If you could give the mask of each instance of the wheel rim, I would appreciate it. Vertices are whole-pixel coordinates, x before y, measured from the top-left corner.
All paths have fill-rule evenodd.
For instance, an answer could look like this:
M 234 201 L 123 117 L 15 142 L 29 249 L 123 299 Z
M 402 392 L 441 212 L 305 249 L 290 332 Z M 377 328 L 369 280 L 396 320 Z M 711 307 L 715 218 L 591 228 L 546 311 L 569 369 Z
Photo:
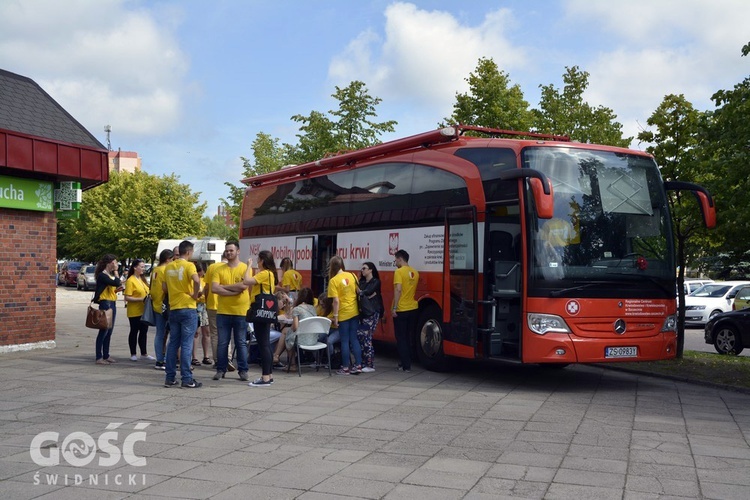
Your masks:
M 719 349 L 721 351 L 726 353 L 733 352 L 735 348 L 736 341 L 734 333 L 732 330 L 724 328 L 718 331 L 716 338 L 716 345 Z
M 429 357 L 435 357 L 440 351 L 442 340 L 442 331 L 440 323 L 433 319 L 429 319 L 423 326 L 420 333 L 420 344 L 422 352 Z

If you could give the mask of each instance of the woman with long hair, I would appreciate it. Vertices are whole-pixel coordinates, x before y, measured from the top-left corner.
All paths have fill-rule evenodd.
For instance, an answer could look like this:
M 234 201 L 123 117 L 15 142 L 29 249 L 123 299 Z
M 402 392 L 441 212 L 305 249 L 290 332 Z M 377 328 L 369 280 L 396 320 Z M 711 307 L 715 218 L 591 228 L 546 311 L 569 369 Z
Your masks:
M 374 372 L 374 350 L 372 338 L 380 318 L 382 317 L 384 309 L 381 292 L 381 284 L 378 271 L 374 263 L 368 261 L 363 263 L 361 269 L 361 277 L 359 283 L 360 293 L 362 297 L 366 297 L 375 304 L 375 313 L 366 317 L 360 314 L 360 319 L 359 326 L 357 330 L 357 338 L 361 346 L 363 363 L 362 372 Z
M 112 310 L 112 325 L 107 329 L 100 329 L 96 339 L 96 364 L 104 365 L 117 362 L 110 355 L 109 350 L 111 337 L 116 316 L 116 306 L 117 292 L 122 288 L 120 279 L 118 273 L 118 262 L 116 256 L 112 254 L 105 254 L 99 261 L 95 269 L 96 287 L 93 301 L 98 304 L 100 310 Z
M 158 265 L 151 272 L 150 291 L 155 317 L 155 325 L 156 331 L 154 341 L 154 350 L 156 357 L 156 362 L 154 368 L 158 370 L 165 370 L 165 364 L 167 325 L 167 320 L 163 312 L 163 307 L 166 297 L 162 288 L 162 283 L 164 282 L 166 265 L 174 259 L 174 251 L 165 248 L 160 254 Z
M 252 258 L 248 259 L 247 268 L 243 281 L 244 284 L 250 287 L 250 305 L 254 304 L 256 297 L 262 293 L 272 294 L 276 284 L 277 271 L 272 254 L 269 250 L 261 250 L 258 255 L 258 271 L 253 277 L 252 272 Z M 254 333 L 260 352 L 261 358 L 262 376 L 248 384 L 253 387 L 261 387 L 270 386 L 273 382 L 272 374 L 273 362 L 273 355 L 270 337 L 270 323 L 253 322 Z
M 130 325 L 129 339 L 129 344 L 131 356 L 131 361 L 137 361 L 136 347 L 140 347 L 141 359 L 154 360 L 155 358 L 147 354 L 147 334 L 149 325 L 141 321 L 141 317 L 144 311 L 144 303 L 146 298 L 149 294 L 149 285 L 144 275 L 145 267 L 145 261 L 141 259 L 135 259 L 130 265 L 123 295 L 126 303 L 127 315 Z
M 359 312 L 357 298 L 358 289 L 356 276 L 345 270 L 343 259 L 335 254 L 329 261 L 328 272 L 329 279 L 328 290 L 328 296 L 333 298 L 333 317 L 331 328 L 338 329 L 341 340 L 342 368 L 338 370 L 337 374 L 342 375 L 357 374 L 361 373 L 361 349 L 357 337 L 357 331 L 359 324 Z M 350 352 L 354 355 L 354 365 L 351 365 Z

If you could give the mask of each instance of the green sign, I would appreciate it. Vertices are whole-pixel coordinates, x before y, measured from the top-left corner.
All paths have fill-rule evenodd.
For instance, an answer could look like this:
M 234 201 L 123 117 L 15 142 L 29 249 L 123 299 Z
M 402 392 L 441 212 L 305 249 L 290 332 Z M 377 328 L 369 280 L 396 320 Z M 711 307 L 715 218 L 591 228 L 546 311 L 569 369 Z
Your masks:
M 26 210 L 41 211 L 53 211 L 53 183 L 48 181 L 44 181 L 3 176 L 0 176 L 0 207 Z

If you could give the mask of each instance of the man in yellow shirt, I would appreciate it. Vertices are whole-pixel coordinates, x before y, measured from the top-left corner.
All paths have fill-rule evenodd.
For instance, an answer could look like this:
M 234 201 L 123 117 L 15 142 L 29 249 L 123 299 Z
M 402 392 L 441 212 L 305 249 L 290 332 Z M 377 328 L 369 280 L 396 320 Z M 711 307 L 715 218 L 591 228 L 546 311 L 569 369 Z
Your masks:
M 180 370 L 183 388 L 197 388 L 203 385 L 199 382 L 193 379 L 191 369 L 192 352 L 194 335 L 198 325 L 197 305 L 196 301 L 201 292 L 200 287 L 200 280 L 195 265 L 189 261 L 193 254 L 193 243 L 186 240 L 179 244 L 179 253 L 175 260 L 166 266 L 162 289 L 168 296 L 170 310 L 169 317 L 170 333 L 168 345 L 165 371 L 166 375 L 165 386 L 169 387 L 177 385 L 176 377 L 177 351 L 180 350 Z
M 218 296 L 213 292 L 211 287 L 214 274 L 217 268 L 226 262 L 226 252 L 223 252 L 221 261 L 213 263 L 209 266 L 205 274 L 205 286 L 206 308 L 209 321 L 209 325 L 213 363 L 215 368 L 218 357 L 217 353 L 218 339 L 218 329 L 216 320 L 218 304 Z
M 247 327 L 246 314 L 250 306 L 249 295 L 247 291 L 248 286 L 243 283 L 243 278 L 247 269 L 247 265 L 239 260 L 239 242 L 235 240 L 229 240 L 226 244 L 225 254 L 228 262 L 216 268 L 212 277 L 212 291 L 218 298 L 217 318 L 218 336 L 216 371 L 213 380 L 219 380 L 224 378 L 228 365 L 228 350 L 230 338 L 233 338 L 236 351 L 239 378 L 244 381 L 249 380 L 248 375 Z
M 418 302 L 414 299 L 419 278 L 419 274 L 415 269 L 408 265 L 409 255 L 405 250 L 398 250 L 394 255 L 397 269 L 394 275 L 394 298 L 392 308 L 392 313 L 394 324 L 394 329 L 400 361 L 398 369 L 408 373 L 411 368 L 410 335 L 415 331 L 418 311 Z

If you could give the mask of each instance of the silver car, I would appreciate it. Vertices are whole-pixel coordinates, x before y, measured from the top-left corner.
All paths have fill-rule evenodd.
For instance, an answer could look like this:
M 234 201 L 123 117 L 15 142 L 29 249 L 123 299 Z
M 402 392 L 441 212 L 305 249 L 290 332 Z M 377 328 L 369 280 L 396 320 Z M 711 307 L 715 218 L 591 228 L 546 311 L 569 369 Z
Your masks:
M 96 280 L 94 274 L 96 266 L 92 265 L 86 265 L 82 266 L 77 278 L 77 289 L 80 290 L 86 290 L 86 291 L 95 289 L 96 285 Z

